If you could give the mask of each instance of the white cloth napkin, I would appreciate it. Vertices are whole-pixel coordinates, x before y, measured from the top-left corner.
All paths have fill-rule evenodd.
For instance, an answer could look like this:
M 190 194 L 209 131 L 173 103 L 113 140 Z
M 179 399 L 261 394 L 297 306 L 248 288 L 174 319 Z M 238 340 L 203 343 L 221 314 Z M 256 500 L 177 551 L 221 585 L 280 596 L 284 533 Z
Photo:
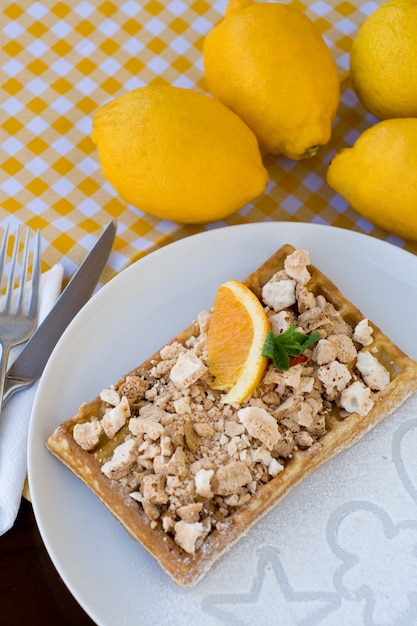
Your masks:
M 36 383 L 30 387 L 15 394 L 6 404 L 0 414 L 0 536 L 8 531 L 14 524 L 19 508 L 27 470 L 27 443 L 30 415 L 38 383 Z M 39 323 L 45 318 L 61 293 L 64 269 L 61 265 L 57 264 L 41 276 L 39 303 Z M 25 344 L 14 347 L 10 354 L 9 365 L 17 358 Z

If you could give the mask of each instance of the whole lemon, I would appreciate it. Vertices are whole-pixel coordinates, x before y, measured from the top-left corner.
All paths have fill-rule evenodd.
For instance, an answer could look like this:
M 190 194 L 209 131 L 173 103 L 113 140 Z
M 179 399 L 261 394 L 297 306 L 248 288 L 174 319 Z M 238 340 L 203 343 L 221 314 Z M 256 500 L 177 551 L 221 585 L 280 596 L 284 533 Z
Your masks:
M 282 154 L 292 159 L 300 159 L 314 155 L 320 147 L 330 141 L 331 127 L 337 111 L 340 99 L 340 84 L 335 63 L 329 49 L 311 20 L 300 11 L 287 5 L 264 2 L 256 3 L 249 0 L 231 0 L 222 21 L 210 31 L 204 41 L 203 54 L 205 74 L 209 89 L 214 96 L 238 114 L 254 131 L 263 149 L 274 154 Z
M 330 187 L 344 197 L 357 212 L 382 229 L 406 239 L 417 240 L 417 118 L 401 118 L 382 121 L 363 132 L 352 147 L 341 150 L 332 160 L 327 171 L 327 181 Z
M 390 0 L 375 10 L 363 23 L 352 45 L 350 63 L 352 85 L 364 107 L 380 120 L 398 117 L 417 117 L 417 0 Z
M 209 96 L 185 89 L 168 86 L 151 86 L 136 89 L 112 100 L 97 110 L 94 116 L 92 138 L 97 147 L 101 168 L 106 179 L 126 202 L 156 217 L 187 223 L 203 223 L 225 218 L 262 193 L 267 183 L 268 175 L 264 167 L 255 135 L 237 115 Z

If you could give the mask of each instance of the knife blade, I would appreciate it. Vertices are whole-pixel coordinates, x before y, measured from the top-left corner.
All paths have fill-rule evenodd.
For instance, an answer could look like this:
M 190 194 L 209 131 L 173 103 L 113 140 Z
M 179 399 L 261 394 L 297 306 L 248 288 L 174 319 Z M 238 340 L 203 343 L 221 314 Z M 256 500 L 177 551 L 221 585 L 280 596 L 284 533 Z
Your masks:
M 30 386 L 41 376 L 49 357 L 63 332 L 78 312 L 91 296 L 105 266 L 112 248 L 116 232 L 116 224 L 113 220 L 106 228 L 96 244 L 88 254 L 59 297 L 52 309 L 26 344 L 24 348 L 7 372 L 3 402 L 3 406 L 19 388 Z

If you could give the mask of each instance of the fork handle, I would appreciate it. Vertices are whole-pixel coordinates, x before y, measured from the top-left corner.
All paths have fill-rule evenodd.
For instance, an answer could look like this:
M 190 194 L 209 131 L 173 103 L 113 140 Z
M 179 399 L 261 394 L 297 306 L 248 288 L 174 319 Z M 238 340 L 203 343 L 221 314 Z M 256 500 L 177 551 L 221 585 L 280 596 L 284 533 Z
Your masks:
M 13 346 L 12 342 L 2 342 L 2 348 L 0 362 L 0 407 L 2 406 L 3 402 L 4 391 L 7 371 L 7 368 L 10 351 Z
M 6 376 L 6 377 L 3 389 L 3 398 L 1 406 L 2 408 L 14 394 L 19 391 L 29 387 L 35 382 L 33 379 L 27 378 L 13 378 Z

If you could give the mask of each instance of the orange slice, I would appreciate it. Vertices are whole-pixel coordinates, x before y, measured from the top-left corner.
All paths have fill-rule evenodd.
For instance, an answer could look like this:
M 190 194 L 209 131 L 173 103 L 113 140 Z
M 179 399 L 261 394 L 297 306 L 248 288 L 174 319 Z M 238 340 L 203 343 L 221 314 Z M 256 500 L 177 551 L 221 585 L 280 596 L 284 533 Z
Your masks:
M 261 303 L 252 291 L 244 284 L 234 279 L 221 285 L 217 291 L 207 336 L 207 350 L 209 371 L 214 378 L 213 388 L 229 392 L 223 397 L 223 402 L 230 404 L 240 404 L 251 394 L 259 383 L 267 365 L 267 358 L 262 356 L 262 351 L 267 334 L 270 328 L 266 314 Z

